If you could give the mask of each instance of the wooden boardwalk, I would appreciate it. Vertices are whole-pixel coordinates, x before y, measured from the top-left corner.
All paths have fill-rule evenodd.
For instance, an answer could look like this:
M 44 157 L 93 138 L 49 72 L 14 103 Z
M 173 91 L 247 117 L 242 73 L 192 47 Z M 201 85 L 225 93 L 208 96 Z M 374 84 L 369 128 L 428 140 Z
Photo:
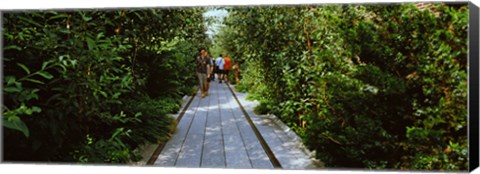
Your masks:
M 267 169 L 278 168 L 301 169 L 315 168 L 314 162 L 308 157 L 307 152 L 300 150 L 298 138 L 293 138 L 286 133 L 280 126 L 276 125 L 268 118 L 263 118 L 254 114 L 252 111 L 255 104 L 250 101 L 246 101 L 244 94 L 238 93 L 234 96 L 232 92 L 226 84 L 214 81 L 210 83 L 209 97 L 201 98 L 198 92 L 195 96 L 181 118 L 177 126 L 176 131 L 172 137 L 165 145 L 153 165 L 155 166 L 174 167 L 215 168 L 248 168 Z M 241 109 L 245 106 L 245 110 Z

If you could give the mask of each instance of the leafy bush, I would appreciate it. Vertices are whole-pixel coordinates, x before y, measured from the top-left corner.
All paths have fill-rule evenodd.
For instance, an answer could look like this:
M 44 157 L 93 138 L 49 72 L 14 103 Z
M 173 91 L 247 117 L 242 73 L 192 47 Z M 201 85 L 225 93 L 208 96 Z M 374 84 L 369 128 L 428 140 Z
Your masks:
M 155 100 L 145 96 L 135 99 L 126 100 L 124 108 L 127 112 L 115 117 L 119 120 L 114 127 L 119 127 L 112 133 L 110 138 L 104 137 L 97 137 L 87 134 L 84 144 L 75 151 L 74 155 L 79 162 L 88 163 L 126 163 L 132 161 L 137 161 L 141 159 L 140 154 L 135 150 L 141 145 L 148 143 L 155 143 L 167 141 L 170 135 L 173 124 L 173 119 L 166 114 L 179 111 L 179 101 L 172 98 L 164 98 L 161 100 Z
M 123 124 L 124 127 L 131 130 L 131 134 L 136 136 L 134 136 L 125 141 L 131 146 L 135 148 L 148 142 L 151 143 L 163 142 L 168 140 L 170 134 L 171 126 L 173 126 L 173 118 L 166 115 L 169 113 L 176 113 L 180 108 L 180 104 L 178 99 L 168 98 L 164 98 L 155 100 L 146 96 L 135 100 L 127 101 L 125 106 L 125 110 L 128 110 L 130 114 L 139 114 L 139 122 L 127 123 Z
M 97 140 L 93 138 L 87 133 L 85 144 L 78 148 L 73 154 L 75 159 L 82 163 L 126 163 L 132 160 L 137 161 L 141 159 L 141 156 L 138 154 L 133 152 L 129 146 L 122 142 L 121 137 L 130 137 L 130 130 L 124 131 L 124 128 L 118 128 L 109 139 L 101 139 Z
M 138 159 L 134 149 L 147 141 L 165 141 L 173 121 L 165 114 L 178 111 L 180 98 L 190 90 L 195 82 L 195 76 L 186 74 L 193 69 L 189 62 L 197 52 L 197 48 L 206 47 L 208 43 L 202 16 L 204 9 L 199 8 L 181 9 L 121 10 L 111 11 L 94 10 L 84 11 L 48 11 L 3 13 L 4 63 L 4 101 L 3 105 L 4 147 L 4 160 L 11 161 L 103 162 L 120 163 Z
M 255 106 L 253 111 L 254 111 L 255 114 L 260 115 L 268 114 L 270 111 L 271 110 L 267 104 L 263 102 L 262 101 L 259 105 Z
M 237 90 L 250 92 L 252 97 L 264 104 L 255 109 L 272 108 L 271 112 L 278 116 L 302 137 L 306 145 L 317 153 L 317 157 L 331 167 L 418 169 L 435 170 L 467 170 L 466 142 L 467 136 L 466 130 L 467 40 L 467 25 L 468 13 L 466 4 L 427 3 L 426 5 L 414 4 L 368 5 L 331 5 L 319 6 L 231 8 L 225 22 L 226 26 L 221 29 L 216 42 L 231 54 L 245 62 L 242 81 L 237 86 Z

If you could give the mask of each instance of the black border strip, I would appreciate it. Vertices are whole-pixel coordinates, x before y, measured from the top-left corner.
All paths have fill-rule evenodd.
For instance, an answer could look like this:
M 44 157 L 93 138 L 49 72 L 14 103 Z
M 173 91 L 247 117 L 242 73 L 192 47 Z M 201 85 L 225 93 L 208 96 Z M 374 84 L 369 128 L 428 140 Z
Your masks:
M 274 168 L 282 168 L 281 164 L 275 156 L 263 137 L 258 130 L 251 119 L 249 115 L 241 104 L 234 92 L 228 83 L 226 83 L 228 88 L 237 102 L 239 106 L 243 113 L 244 113 L 245 117 L 253 130 L 256 136 L 270 160 Z
M 150 158 L 147 162 L 146 165 L 153 165 L 154 163 L 157 159 L 159 155 L 163 149 L 166 143 L 167 142 L 160 143 Z M 186 111 L 189 107 L 196 95 L 196 92 L 195 95 L 192 95 L 189 100 L 188 102 L 182 110 L 176 120 L 177 121 L 177 125 L 174 126 L 177 126 L 180 121 L 183 117 Z
M 3 107 L 4 101 L 3 99 L 5 94 L 3 93 L 4 85 L 3 87 L 4 72 L 3 74 L 4 68 L 3 62 L 4 42 L 3 36 L 5 30 L 3 24 L 4 17 L 3 19 L 4 12 L 0 10 L 0 49 L 1 47 L 0 54 L 0 58 L 3 60 L 0 60 L 0 66 L 2 67 L 0 71 L 0 81 L 0 89 L 2 89 L 2 95 L 0 98 L 0 102 L 2 105 Z M 4 163 L 4 150 L 5 150 L 3 146 L 4 146 L 5 140 L 3 132 L 4 129 L 3 124 L 3 108 L 2 110 L 2 119 L 0 119 L 0 125 L 2 125 L 0 128 L 0 141 L 1 139 L 0 146 L 0 163 Z
M 468 124 L 469 130 L 468 135 L 469 147 L 468 145 L 469 161 L 469 170 L 470 172 L 479 167 L 479 154 L 480 156 L 479 147 L 479 82 L 479 8 L 469 1 L 469 25 L 468 29 L 469 47 L 468 63 L 469 67 L 468 74 L 469 78 L 468 87 L 469 88 L 468 95 L 468 106 L 469 110 L 468 119 L 469 117 Z

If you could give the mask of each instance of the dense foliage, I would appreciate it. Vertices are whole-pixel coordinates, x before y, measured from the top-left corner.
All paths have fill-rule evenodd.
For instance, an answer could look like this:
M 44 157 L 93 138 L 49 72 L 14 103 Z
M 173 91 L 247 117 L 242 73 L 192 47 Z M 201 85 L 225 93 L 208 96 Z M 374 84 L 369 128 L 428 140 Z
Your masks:
M 206 28 L 202 15 L 205 10 L 198 8 L 183 9 L 116 10 L 62 11 L 9 12 L 3 14 L 3 68 L 4 72 L 3 91 L 4 161 L 32 161 L 93 162 L 122 163 L 138 160 L 140 155 L 134 149 L 147 142 L 166 141 L 173 120 L 166 114 L 176 112 L 180 106 L 180 100 L 183 95 L 190 93 L 195 82 L 194 69 L 191 62 L 200 47 L 206 47 L 208 43 L 205 32 Z
M 443 170 L 467 170 L 467 28 L 468 10 L 466 4 L 439 4 L 344 5 L 305 6 L 297 7 L 263 7 L 231 8 L 222 28 L 216 37 L 216 42 L 235 59 L 243 61 L 243 78 L 236 88 L 248 92 L 262 103 L 256 110 L 260 112 L 269 112 L 278 116 L 299 134 L 309 148 L 316 151 L 317 157 L 331 167 L 379 168 Z

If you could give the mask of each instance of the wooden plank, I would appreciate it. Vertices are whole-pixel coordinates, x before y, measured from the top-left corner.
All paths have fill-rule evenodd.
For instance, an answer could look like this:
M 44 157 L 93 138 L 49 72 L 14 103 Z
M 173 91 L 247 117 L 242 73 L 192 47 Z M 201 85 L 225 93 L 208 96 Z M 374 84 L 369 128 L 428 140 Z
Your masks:
M 304 158 L 302 157 L 306 157 L 306 154 L 296 147 L 296 144 L 299 142 L 296 142 L 292 139 L 284 132 L 278 127 L 274 127 L 273 130 L 282 143 L 282 147 L 283 146 L 287 149 L 288 149 L 289 154 L 296 158 L 298 160 Z
M 234 168 L 273 168 L 273 166 L 249 124 L 239 106 L 226 85 L 211 82 L 210 96 L 202 99 L 198 94 L 194 99 L 177 127 L 177 131 L 166 145 L 153 165 L 184 167 Z M 264 118 L 254 115 L 252 102 L 246 101 L 245 108 L 265 140 L 269 145 L 271 149 L 284 168 L 289 169 L 301 169 L 309 160 L 300 149 L 296 149 L 295 142 L 282 131 L 273 124 L 263 124 Z M 243 104 L 245 98 L 244 93 L 237 96 Z
M 201 157 L 202 153 L 205 128 L 206 119 L 208 108 L 208 100 L 205 98 L 200 98 L 200 102 L 196 109 L 193 120 L 184 142 L 180 150 L 175 166 L 180 167 L 200 167 Z
M 247 101 L 245 99 L 246 95 L 237 93 L 237 97 L 244 107 L 259 131 L 269 146 L 284 169 L 301 169 L 300 166 L 306 163 L 303 159 L 301 161 L 297 158 L 299 150 L 292 151 L 291 147 L 284 144 L 285 142 L 281 140 L 286 137 L 280 137 L 275 130 L 275 125 L 272 123 L 266 123 L 263 121 L 269 121 L 262 118 L 253 113 L 253 102 Z
M 240 108 L 236 109 L 232 109 L 235 117 L 238 121 L 237 122 L 243 141 L 244 140 L 248 155 L 251 162 L 253 168 L 270 169 L 274 168 L 274 167 L 266 153 L 255 134 L 252 128 L 246 119 L 244 114 L 241 110 Z M 230 99 L 234 100 L 233 98 Z M 235 104 L 238 105 L 238 103 Z
M 220 96 L 219 100 L 223 107 L 220 108 L 222 119 L 222 129 L 224 140 L 225 151 L 226 167 L 229 168 L 252 168 L 252 166 L 247 153 L 244 143 L 237 125 L 237 121 L 233 115 L 232 106 L 227 103 L 235 102 L 233 98 L 227 95 L 232 95 L 225 85 L 222 85 L 219 91 Z M 238 107 L 235 109 L 239 109 Z
M 195 110 L 200 103 L 200 101 L 198 95 L 193 99 L 192 103 L 188 109 L 185 113 L 183 117 L 178 124 L 176 128 L 176 132 L 172 135 L 171 139 L 167 142 L 156 160 L 153 165 L 164 166 L 174 166 L 181 148 L 191 124 Z
M 211 85 L 212 90 L 209 99 L 210 105 L 212 109 L 208 110 L 208 113 L 205 134 L 205 139 L 202 158 L 201 167 L 213 167 L 224 168 L 226 167 L 225 158 L 225 154 L 222 133 L 221 119 L 219 101 L 219 92 L 217 83 L 213 82 Z
M 271 148 L 273 152 L 281 164 L 283 168 L 288 169 L 304 169 L 312 164 L 313 162 L 308 156 L 295 146 L 291 139 L 278 127 L 270 120 L 265 118 L 261 118 L 254 113 L 253 114 L 253 110 L 248 110 L 247 113 L 251 116 L 260 132 Z
M 282 146 L 282 142 L 280 140 L 272 130 L 272 129 L 267 126 L 261 125 L 256 125 L 258 130 L 262 135 L 276 157 L 284 169 L 291 169 L 290 162 L 293 158 L 288 154 L 288 149 L 287 149 Z

